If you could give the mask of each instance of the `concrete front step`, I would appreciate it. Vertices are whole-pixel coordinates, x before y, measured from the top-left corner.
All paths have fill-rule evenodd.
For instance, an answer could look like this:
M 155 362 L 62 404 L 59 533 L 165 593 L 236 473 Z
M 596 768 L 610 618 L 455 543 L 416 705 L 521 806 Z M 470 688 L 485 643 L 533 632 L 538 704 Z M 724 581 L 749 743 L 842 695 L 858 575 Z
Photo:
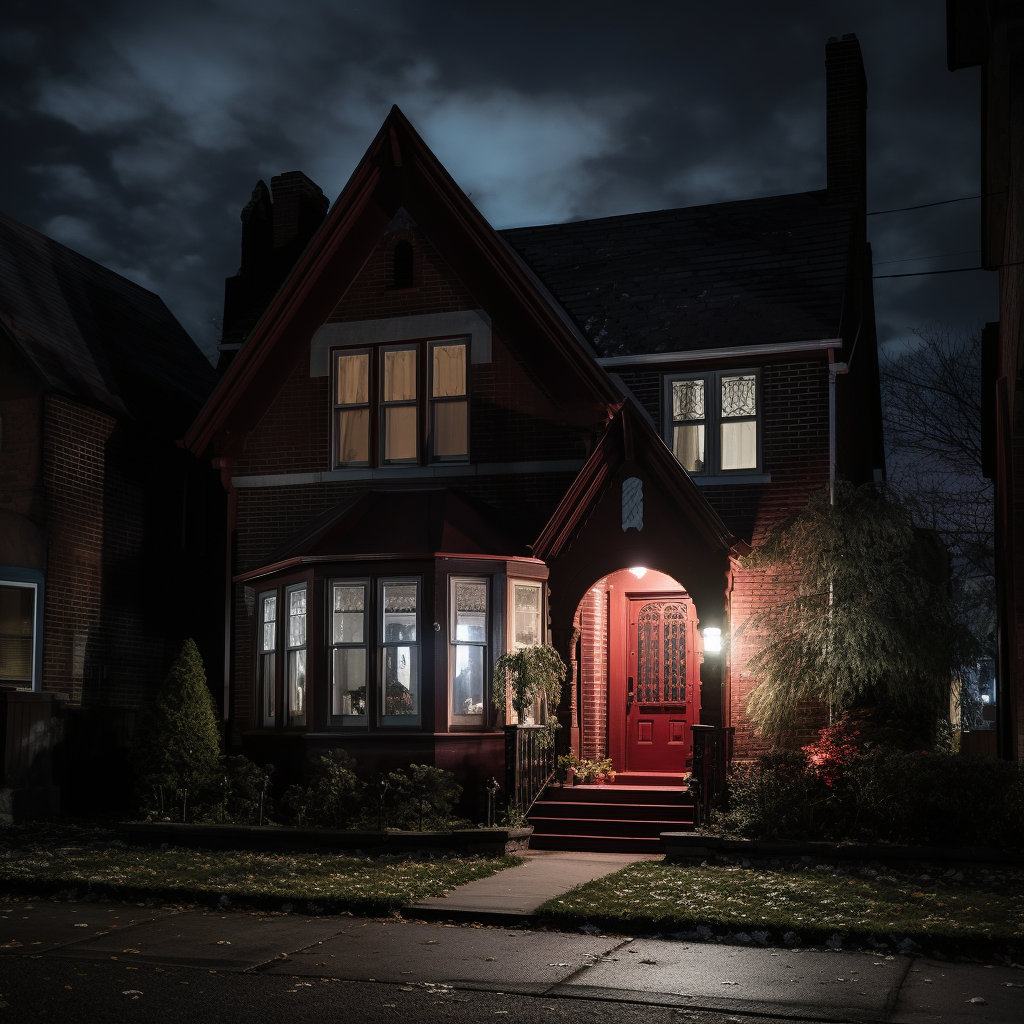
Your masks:
M 621 786 L 617 784 L 611 786 L 603 785 L 548 786 L 541 799 L 545 801 L 591 802 L 604 804 L 615 803 L 693 805 L 692 796 L 684 790 L 674 787 L 636 786 Z
M 547 834 L 539 835 L 535 833 L 530 839 L 530 850 L 551 850 L 589 852 L 644 853 L 662 853 L 660 837 L 563 834 Z
M 587 801 L 572 802 L 565 800 L 545 800 L 537 801 L 531 814 L 569 818 L 592 818 L 670 821 L 674 820 L 689 821 L 693 820 L 693 806 L 689 804 L 613 803 L 599 803 Z
M 552 834 L 582 834 L 612 836 L 618 837 L 625 836 L 660 837 L 663 832 L 686 831 L 693 828 L 692 821 L 672 821 L 637 819 L 599 819 L 595 818 L 579 819 L 546 816 L 542 814 L 531 814 L 530 821 L 534 828 L 533 836 Z

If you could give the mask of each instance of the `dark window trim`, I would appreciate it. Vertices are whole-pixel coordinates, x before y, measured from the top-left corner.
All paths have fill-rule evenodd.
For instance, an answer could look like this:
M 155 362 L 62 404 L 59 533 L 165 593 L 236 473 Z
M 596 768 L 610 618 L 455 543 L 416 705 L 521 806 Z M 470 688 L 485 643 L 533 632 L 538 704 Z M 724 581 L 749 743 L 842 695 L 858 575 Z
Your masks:
M 364 575 L 355 577 L 329 577 L 326 581 L 324 608 L 326 616 L 325 633 L 327 656 L 325 667 L 327 678 L 324 686 L 326 707 L 325 720 L 332 730 L 338 729 L 362 734 L 368 731 L 375 715 L 375 697 L 376 647 L 374 581 L 372 577 Z M 333 714 L 333 651 L 337 648 L 347 649 L 359 647 L 366 649 L 366 679 L 365 712 L 364 716 L 337 716 Z M 363 640 L 361 644 L 350 643 L 336 644 L 333 639 L 333 590 L 336 585 L 349 586 L 361 585 L 364 589 L 364 607 Z

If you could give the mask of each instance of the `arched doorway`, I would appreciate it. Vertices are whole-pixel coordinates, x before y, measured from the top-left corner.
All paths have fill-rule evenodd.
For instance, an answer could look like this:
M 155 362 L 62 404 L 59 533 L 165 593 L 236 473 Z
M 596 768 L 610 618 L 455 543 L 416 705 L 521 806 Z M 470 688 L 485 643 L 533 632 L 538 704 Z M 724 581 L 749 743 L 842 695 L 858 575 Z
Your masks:
M 612 572 L 595 582 L 580 601 L 575 619 L 580 755 L 590 759 L 611 758 L 615 771 L 629 777 L 678 776 L 689 770 L 692 763 L 692 726 L 700 722 L 700 668 L 703 652 L 694 603 L 679 582 L 658 570 L 636 567 Z

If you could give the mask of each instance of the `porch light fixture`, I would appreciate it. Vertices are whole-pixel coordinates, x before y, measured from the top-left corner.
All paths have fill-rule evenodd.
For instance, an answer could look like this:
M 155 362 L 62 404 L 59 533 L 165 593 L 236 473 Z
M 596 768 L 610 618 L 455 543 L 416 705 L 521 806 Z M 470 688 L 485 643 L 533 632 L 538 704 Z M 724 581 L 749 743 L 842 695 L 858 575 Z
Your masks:
M 635 576 L 638 580 L 643 578 L 647 571 L 648 571 L 646 567 L 639 566 L 641 567 L 633 567 L 629 569 L 629 572 Z
M 716 627 L 708 627 L 703 630 L 704 648 L 705 654 L 715 654 L 720 653 L 722 649 L 721 634 L 721 629 Z

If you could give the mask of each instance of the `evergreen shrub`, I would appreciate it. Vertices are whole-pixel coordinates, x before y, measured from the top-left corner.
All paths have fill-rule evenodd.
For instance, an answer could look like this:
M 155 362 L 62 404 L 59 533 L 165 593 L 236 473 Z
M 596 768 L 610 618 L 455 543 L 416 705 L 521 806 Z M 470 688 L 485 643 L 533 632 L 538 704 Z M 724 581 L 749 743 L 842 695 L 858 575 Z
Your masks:
M 441 831 L 469 824 L 456 816 L 455 810 L 461 798 L 462 788 L 456 781 L 452 772 L 434 766 L 411 764 L 407 768 L 389 773 L 386 779 L 388 786 L 385 796 L 385 826 L 392 829 Z M 376 814 L 374 810 L 374 828 L 376 825 Z
M 307 770 L 308 784 L 289 786 L 282 798 L 282 807 L 291 817 L 292 823 L 299 826 L 340 829 L 347 828 L 359 812 L 361 796 L 365 787 L 355 774 L 355 761 L 341 749 L 321 753 L 309 763 Z

